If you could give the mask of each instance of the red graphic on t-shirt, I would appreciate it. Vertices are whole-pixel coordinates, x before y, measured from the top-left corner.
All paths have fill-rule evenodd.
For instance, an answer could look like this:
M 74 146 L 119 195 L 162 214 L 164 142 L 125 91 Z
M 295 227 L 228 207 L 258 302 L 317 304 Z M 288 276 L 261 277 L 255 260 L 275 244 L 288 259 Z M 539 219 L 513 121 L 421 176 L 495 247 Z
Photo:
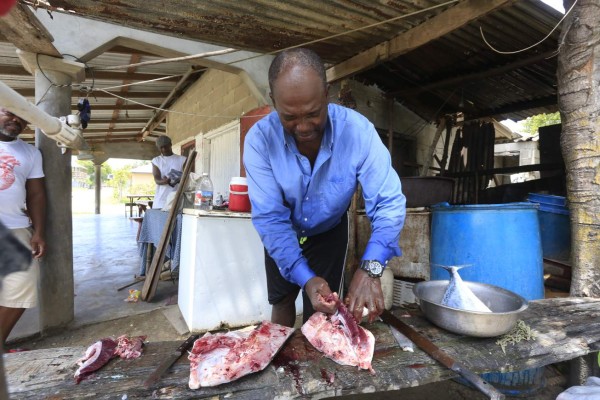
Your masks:
M 9 154 L 0 154 L 0 190 L 4 190 L 10 188 L 15 181 L 14 169 L 16 165 L 17 166 L 21 165 L 19 161 L 13 156 Z

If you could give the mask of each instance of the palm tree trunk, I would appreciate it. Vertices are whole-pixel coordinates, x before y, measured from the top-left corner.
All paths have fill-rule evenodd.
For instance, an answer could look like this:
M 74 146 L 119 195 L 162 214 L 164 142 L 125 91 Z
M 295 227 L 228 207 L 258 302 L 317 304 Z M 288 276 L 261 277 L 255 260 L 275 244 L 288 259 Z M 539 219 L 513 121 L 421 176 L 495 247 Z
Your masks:
M 558 58 L 558 101 L 562 122 L 561 146 L 567 172 L 567 198 L 569 203 L 572 234 L 571 256 L 573 269 L 571 296 L 600 297 L 600 23 L 600 6 L 597 0 L 579 0 L 570 14 L 563 23 Z M 566 10 L 571 6 L 573 0 L 564 0 Z

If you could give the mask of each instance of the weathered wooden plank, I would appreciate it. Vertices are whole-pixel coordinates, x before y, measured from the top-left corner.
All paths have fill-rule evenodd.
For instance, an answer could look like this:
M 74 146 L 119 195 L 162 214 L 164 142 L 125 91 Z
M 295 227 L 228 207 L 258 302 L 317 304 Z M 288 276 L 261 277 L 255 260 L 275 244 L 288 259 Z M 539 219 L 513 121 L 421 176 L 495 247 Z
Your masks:
M 430 383 L 455 377 L 453 372 L 446 369 L 418 349 L 411 353 L 401 351 L 395 342 L 387 325 L 380 322 L 367 326 L 377 338 L 373 364 L 375 374 L 336 364 L 316 351 L 297 330 L 271 364 L 264 371 L 221 386 L 193 391 L 187 388 L 189 376 L 189 362 L 184 356 L 165 374 L 155 388 L 147 390 L 141 385 L 148 375 L 179 343 L 175 342 L 148 343 L 143 357 L 135 360 L 112 359 L 109 364 L 78 385 L 73 380 L 76 360 L 84 354 L 84 347 L 76 347 L 40 350 L 6 355 L 4 359 L 10 398 L 19 399 L 43 398 L 62 399 L 77 399 L 81 398 L 110 399 L 121 398 L 126 394 L 128 399 L 156 398 L 161 399 L 236 399 L 322 397 L 378 391 L 393 390 Z M 394 313 L 430 339 L 438 346 L 473 371 L 479 373 L 494 371 L 505 372 L 542 366 L 575 358 L 597 350 L 600 343 L 600 299 L 565 298 L 534 301 L 522 317 L 537 333 L 538 337 L 535 341 L 508 345 L 505 355 L 494 338 L 483 339 L 455 335 L 432 325 L 416 310 L 394 310 Z

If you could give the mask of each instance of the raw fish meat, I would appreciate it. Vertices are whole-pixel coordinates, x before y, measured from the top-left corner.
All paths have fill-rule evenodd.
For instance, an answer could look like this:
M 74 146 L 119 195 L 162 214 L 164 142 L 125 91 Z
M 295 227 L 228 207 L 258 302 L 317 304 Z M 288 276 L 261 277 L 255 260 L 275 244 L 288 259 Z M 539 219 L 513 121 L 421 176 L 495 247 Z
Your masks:
M 367 369 L 373 372 L 371 364 L 373 356 L 375 340 L 372 333 L 359 325 L 353 316 L 336 296 L 339 311 L 335 314 L 325 314 L 321 312 L 315 312 L 301 328 L 302 333 L 315 348 L 337 363 L 343 365 L 357 366 L 362 369 Z
M 77 384 L 91 373 L 99 369 L 106 364 L 113 358 L 117 356 L 123 359 L 130 359 L 137 358 L 141 355 L 143 343 L 147 336 L 129 337 L 122 335 L 115 340 L 112 338 L 104 338 L 89 346 L 84 356 L 76 362 L 79 367 L 74 376 Z
M 469 311 L 486 312 L 492 312 L 464 283 L 458 272 L 458 270 L 464 266 L 440 266 L 448 271 L 451 276 L 450 281 L 442 300 L 441 304 L 450 307 Z
M 189 385 L 190 389 L 214 386 L 233 381 L 248 374 L 262 370 L 267 366 L 295 329 L 264 321 L 258 327 L 223 333 L 213 334 L 207 333 L 202 337 L 196 340 L 188 358 L 190 359 L 190 374 Z
M 114 355 L 118 343 L 111 338 L 104 338 L 89 346 L 83 358 L 82 358 L 76 362 L 80 367 L 75 373 L 74 377 L 77 384 L 87 375 L 92 372 L 97 370 L 106 364 Z
M 142 349 L 146 336 L 128 337 L 126 335 L 122 335 L 117 338 L 117 347 L 115 351 L 115 356 L 118 356 L 123 359 L 132 359 L 140 357 L 142 353 Z

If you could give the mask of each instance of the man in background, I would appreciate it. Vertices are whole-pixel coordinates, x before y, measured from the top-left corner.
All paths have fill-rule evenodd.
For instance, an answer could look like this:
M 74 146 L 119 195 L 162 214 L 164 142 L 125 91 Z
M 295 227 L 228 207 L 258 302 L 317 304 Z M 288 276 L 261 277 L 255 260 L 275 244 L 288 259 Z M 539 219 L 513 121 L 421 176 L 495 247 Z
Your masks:
M 0 287 L 0 332 L 2 343 L 6 341 L 12 330 L 26 309 L 37 306 L 38 298 L 39 260 L 46 252 L 45 235 L 46 201 L 42 156 L 39 150 L 21 140 L 18 136 L 28 124 L 25 120 L 0 107 L 0 203 L 0 222 L 10 229 L 11 233 L 31 250 L 33 257 L 30 267 L 24 271 L 13 272 L 5 276 Z
M 157 138 L 156 145 L 160 152 L 160 155 L 152 159 L 153 173 L 154 180 L 157 185 L 152 209 L 161 209 L 166 205 L 166 201 L 169 194 L 176 191 L 181 178 L 181 174 L 186 158 L 182 156 L 174 154 L 172 150 L 172 144 L 171 140 L 168 136 L 162 135 Z

